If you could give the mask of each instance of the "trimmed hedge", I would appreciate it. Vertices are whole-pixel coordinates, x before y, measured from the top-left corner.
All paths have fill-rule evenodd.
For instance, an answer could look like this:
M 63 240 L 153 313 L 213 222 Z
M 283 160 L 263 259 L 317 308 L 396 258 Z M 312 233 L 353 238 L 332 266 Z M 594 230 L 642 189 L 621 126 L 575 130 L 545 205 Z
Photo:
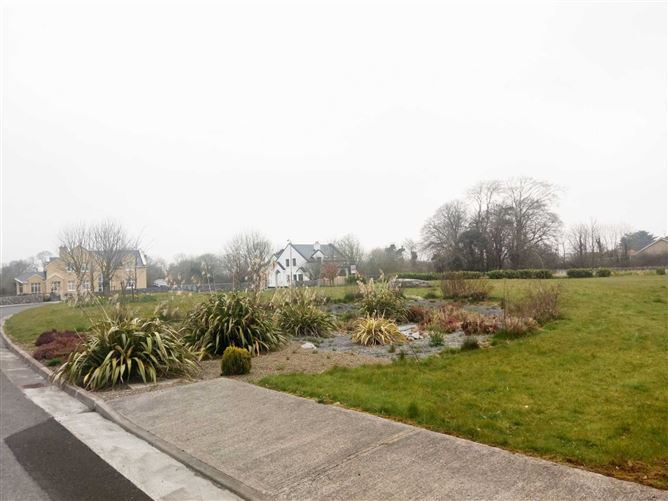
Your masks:
M 548 279 L 553 277 L 553 271 L 546 269 L 522 269 L 518 270 L 508 269 L 502 270 L 494 270 L 487 273 L 487 277 L 491 279 Z
M 567 269 L 567 276 L 570 278 L 591 278 L 595 275 L 592 269 L 574 268 L 576 269 Z
M 600 268 L 596 270 L 596 277 L 609 277 L 612 275 L 612 271 L 610 269 L 604 268 Z
M 437 272 L 407 272 L 405 273 L 398 273 L 396 278 L 402 279 L 423 280 L 427 281 L 440 280 L 444 274 Z

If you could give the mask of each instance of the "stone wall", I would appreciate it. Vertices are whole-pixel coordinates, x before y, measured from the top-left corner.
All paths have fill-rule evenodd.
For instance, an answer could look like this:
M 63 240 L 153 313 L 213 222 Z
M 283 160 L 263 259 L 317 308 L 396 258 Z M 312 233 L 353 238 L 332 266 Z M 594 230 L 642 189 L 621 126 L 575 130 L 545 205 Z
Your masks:
M 29 294 L 30 295 L 10 296 L 0 296 L 0 305 L 11 305 L 33 303 L 39 302 L 43 302 L 45 298 L 40 294 L 33 295 Z M 49 299 L 47 295 L 47 300 Z

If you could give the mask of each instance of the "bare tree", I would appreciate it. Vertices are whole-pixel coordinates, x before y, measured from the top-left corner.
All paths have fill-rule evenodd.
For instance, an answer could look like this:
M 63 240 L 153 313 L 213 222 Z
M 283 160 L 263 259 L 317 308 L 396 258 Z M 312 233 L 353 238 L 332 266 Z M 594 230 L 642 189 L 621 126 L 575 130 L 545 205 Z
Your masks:
M 434 215 L 427 220 L 422 229 L 422 246 L 423 250 L 431 255 L 432 259 L 437 258 L 442 259 L 447 263 L 455 265 L 460 258 L 460 237 L 465 228 L 467 220 L 467 215 L 466 208 L 463 202 L 459 201 L 454 201 L 445 204 L 438 209 Z
M 138 246 L 138 239 L 130 237 L 124 227 L 113 221 L 107 220 L 92 226 L 90 231 L 91 239 L 91 249 L 93 253 L 95 263 L 102 278 L 103 293 L 108 294 L 111 289 L 111 283 L 115 273 L 127 264 L 129 269 L 136 267 L 136 262 L 129 263 L 129 260 L 135 257 L 131 254 Z M 133 290 L 136 286 L 135 280 Z
M 521 178 L 507 181 L 502 189 L 505 197 L 504 205 L 509 208 L 512 225 L 512 231 L 509 248 L 509 259 L 511 267 L 518 268 L 524 265 L 528 260 L 532 252 L 544 245 L 548 245 L 556 239 L 561 225 L 558 215 L 551 210 L 557 198 L 556 189 L 552 184 L 530 178 Z
M 91 231 L 85 223 L 80 223 L 62 230 L 59 236 L 60 246 L 60 254 L 66 266 L 67 270 L 74 274 L 75 280 L 75 294 L 78 295 L 82 293 L 82 285 L 90 268 L 92 267 L 91 258 L 89 251 L 91 240 Z
M 42 270 L 45 270 L 50 258 L 52 257 L 52 253 L 51 252 L 47 250 L 43 250 L 43 251 L 38 252 L 35 257 L 39 264 Z
M 345 258 L 346 266 L 357 265 L 362 261 L 364 252 L 360 243 L 356 236 L 352 234 L 348 234 L 338 239 L 334 240 L 333 244 Z
M 236 288 L 244 279 L 248 279 L 251 283 L 251 288 L 258 291 L 262 288 L 265 270 L 272 252 L 272 243 L 263 235 L 255 231 L 251 231 L 234 236 L 225 247 L 225 252 L 223 257 L 224 267 L 231 275 L 233 279 L 233 284 Z

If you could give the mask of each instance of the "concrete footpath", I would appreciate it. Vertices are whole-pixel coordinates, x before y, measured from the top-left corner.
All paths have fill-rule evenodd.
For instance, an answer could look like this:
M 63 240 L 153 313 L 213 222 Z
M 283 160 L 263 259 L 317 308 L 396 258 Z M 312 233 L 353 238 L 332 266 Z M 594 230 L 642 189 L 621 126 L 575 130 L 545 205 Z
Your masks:
M 520 500 L 525 499 L 574 500 L 582 499 L 668 500 L 668 492 L 533 458 L 365 414 L 327 405 L 228 379 L 222 378 L 127 397 L 110 402 L 115 411 L 162 440 L 169 442 L 196 459 L 244 484 L 250 497 L 274 499 L 363 499 L 367 500 L 444 499 Z

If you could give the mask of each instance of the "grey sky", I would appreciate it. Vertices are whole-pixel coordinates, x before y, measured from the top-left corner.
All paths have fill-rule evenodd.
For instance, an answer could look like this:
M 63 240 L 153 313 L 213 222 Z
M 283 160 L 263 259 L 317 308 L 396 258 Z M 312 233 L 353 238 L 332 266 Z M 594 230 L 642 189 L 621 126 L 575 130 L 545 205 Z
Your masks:
M 326 240 L 352 231 L 367 248 L 418 237 L 423 222 L 440 204 L 460 196 L 479 180 L 527 175 L 554 182 L 563 188 L 559 211 L 566 224 L 595 219 L 602 223 L 623 223 L 658 234 L 666 233 L 666 2 L 586 3 L 451 3 L 442 5 L 414 2 L 371 3 L 311 2 L 168 3 L 168 7 L 150 3 L 101 4 L 5 2 L 2 12 L 2 262 L 57 248 L 57 230 L 75 221 L 114 217 L 134 232 L 142 232 L 147 253 L 171 259 L 176 253 L 218 252 L 233 233 L 250 228 L 262 231 L 276 242 Z

